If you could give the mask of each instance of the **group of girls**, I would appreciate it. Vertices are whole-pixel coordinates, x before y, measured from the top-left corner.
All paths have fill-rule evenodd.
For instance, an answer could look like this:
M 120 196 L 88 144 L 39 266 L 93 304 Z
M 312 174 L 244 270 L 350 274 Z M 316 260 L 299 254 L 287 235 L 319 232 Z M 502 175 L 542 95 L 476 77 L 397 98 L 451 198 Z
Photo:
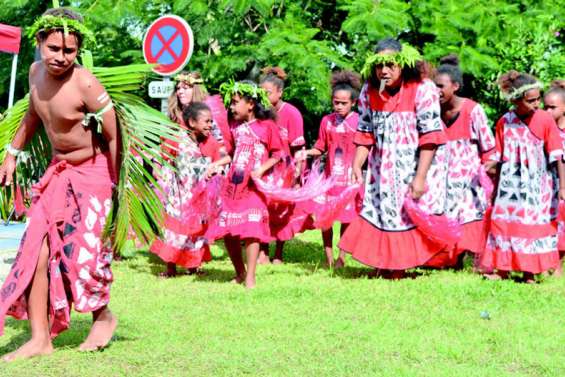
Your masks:
M 558 80 L 545 95 L 545 111 L 540 109 L 542 84 L 529 75 L 512 71 L 500 77 L 500 90 L 513 107 L 497 121 L 494 136 L 482 106 L 458 94 L 464 85 L 456 56 L 447 56 L 433 72 L 413 47 L 389 38 L 380 41 L 363 68 L 364 85 L 359 75 L 347 71 L 335 72 L 331 79 L 333 112 L 322 119 L 316 143 L 306 150 L 301 112 L 282 99 L 286 74 L 281 68 L 265 68 L 258 84 L 248 81 L 224 83 L 219 89 L 229 114 L 223 109 L 218 96 L 208 96 L 199 73 L 183 73 L 177 77 L 177 91 L 171 95 L 170 117 L 186 130 L 186 138 L 173 148 L 176 171 L 162 169 L 158 175 L 164 188 L 165 220 L 163 235 L 150 249 L 168 263 L 167 276 L 175 275 L 177 264 L 195 273 L 202 262 L 210 259 L 208 243 L 222 238 L 236 272 L 234 281 L 254 288 L 256 263 L 269 263 L 268 243 L 277 242 L 273 262 L 282 263 L 284 242 L 305 230 L 320 227 L 328 266 L 343 267 L 346 251 L 359 261 L 376 269 L 374 275 L 400 279 L 408 269 L 423 266 L 439 268 L 459 266 L 465 253 L 475 254 L 476 268 L 490 278 L 504 278 L 512 271 L 521 271 L 525 281 L 533 281 L 535 274 L 560 270 L 559 250 L 565 250 L 565 237 L 558 239 L 558 203 L 565 198 L 565 171 L 563 160 L 565 141 L 565 84 Z M 308 168 L 308 158 L 325 155 L 325 190 L 308 198 L 279 200 L 264 188 L 266 183 L 287 192 L 300 191 Z M 206 196 L 209 208 L 217 209 L 213 216 L 199 214 L 200 226 L 194 227 L 194 196 L 201 196 L 202 189 L 215 194 Z M 341 221 L 340 254 L 334 262 L 332 221 Z M 565 233 L 565 226 L 559 223 L 559 234 Z M 247 264 L 241 254 L 244 246 Z

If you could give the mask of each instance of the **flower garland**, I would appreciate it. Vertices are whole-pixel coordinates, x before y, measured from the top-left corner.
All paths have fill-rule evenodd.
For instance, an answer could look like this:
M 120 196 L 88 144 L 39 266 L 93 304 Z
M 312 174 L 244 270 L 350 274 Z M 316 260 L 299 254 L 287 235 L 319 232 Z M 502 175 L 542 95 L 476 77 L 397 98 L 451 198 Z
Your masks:
M 236 94 L 242 95 L 250 97 L 259 102 L 266 108 L 270 108 L 272 106 L 269 100 L 268 95 L 264 89 L 260 87 L 253 83 L 241 82 L 235 82 L 231 79 L 229 82 L 221 84 L 220 88 L 220 92 L 222 95 L 225 106 L 229 106 L 230 103 L 233 96 Z
M 203 84 L 204 82 L 202 78 L 197 78 L 193 76 L 195 75 L 189 74 L 182 74 L 182 73 L 175 76 L 174 79 L 177 83 L 180 82 L 186 82 L 188 85 L 193 86 L 196 84 Z
M 59 30 L 63 30 L 65 35 L 72 33 L 79 34 L 82 38 L 82 45 L 85 47 L 93 47 L 96 43 L 95 37 L 91 30 L 79 21 L 65 17 L 49 15 L 44 15 L 37 19 L 27 31 L 27 36 L 31 39 L 35 39 L 37 34 L 42 31 Z
M 362 76 L 366 78 L 370 77 L 374 69 L 374 65 L 381 64 L 394 63 L 402 68 L 407 66 L 410 67 L 415 67 L 417 61 L 421 60 L 423 58 L 416 49 L 408 44 L 402 44 L 402 48 L 401 51 L 389 54 L 373 53 L 369 54 L 361 71 Z

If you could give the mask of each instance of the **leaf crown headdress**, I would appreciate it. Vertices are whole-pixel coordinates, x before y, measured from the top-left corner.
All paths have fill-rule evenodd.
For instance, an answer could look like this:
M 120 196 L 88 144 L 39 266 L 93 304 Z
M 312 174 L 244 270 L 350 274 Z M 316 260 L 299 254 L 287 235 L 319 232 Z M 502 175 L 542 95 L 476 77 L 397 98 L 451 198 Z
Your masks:
M 193 73 L 183 74 L 185 73 L 180 73 L 174 77 L 174 79 L 177 83 L 182 82 L 184 82 L 191 86 L 202 84 L 204 83 L 203 79 L 199 77 L 196 77 Z
M 244 95 L 250 97 L 259 102 L 266 108 L 270 108 L 271 104 L 269 100 L 267 92 L 264 89 L 253 83 L 241 82 L 237 82 L 230 80 L 229 82 L 221 84 L 220 89 L 223 99 L 225 105 L 229 106 L 232 98 L 235 94 Z
M 534 89 L 543 89 L 543 85 L 541 82 L 537 81 L 536 82 L 529 84 L 524 85 L 520 87 L 507 92 L 501 90 L 501 94 L 504 99 L 508 101 L 512 101 L 521 98 L 528 91 Z
M 423 58 L 416 49 L 408 44 L 403 43 L 400 51 L 389 54 L 371 53 L 369 54 L 361 71 L 362 76 L 366 78 L 370 77 L 374 69 L 374 65 L 381 64 L 394 63 L 402 68 L 407 67 L 415 67 L 417 61 L 421 60 Z
M 32 26 L 27 29 L 27 36 L 31 39 L 35 40 L 36 35 L 40 32 L 46 32 L 54 30 L 63 30 L 65 37 L 70 33 L 72 33 L 80 35 L 82 39 L 82 47 L 90 48 L 97 44 L 93 32 L 81 22 L 77 20 L 62 16 L 48 15 L 43 15 L 34 22 Z

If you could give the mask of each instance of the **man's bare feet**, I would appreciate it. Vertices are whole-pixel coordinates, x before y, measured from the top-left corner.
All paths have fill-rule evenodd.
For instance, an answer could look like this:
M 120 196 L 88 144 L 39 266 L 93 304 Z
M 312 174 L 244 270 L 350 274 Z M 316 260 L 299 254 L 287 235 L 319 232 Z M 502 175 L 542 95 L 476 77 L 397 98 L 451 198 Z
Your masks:
M 85 341 L 79 346 L 79 350 L 85 352 L 101 350 L 107 346 L 111 340 L 118 323 L 116 318 L 110 310 L 106 307 L 98 312 L 93 313 L 94 319 L 91 329 Z
M 44 339 L 32 339 L 27 342 L 20 347 L 15 351 L 7 354 L 2 357 L 2 361 L 7 362 L 11 362 L 20 359 L 26 359 L 37 356 L 49 355 L 53 353 L 53 348 L 52 343 L 50 338 Z
M 280 265 L 283 264 L 283 260 L 278 258 L 274 258 L 276 259 L 273 259 L 272 264 L 276 265 Z
M 172 272 L 168 271 L 164 271 L 160 273 L 159 272 L 159 277 L 164 278 L 170 278 L 178 276 L 176 271 Z
M 268 254 L 263 251 L 260 251 L 258 258 L 257 263 L 262 265 L 266 265 L 271 263 L 270 259 Z
M 506 271 L 498 271 L 496 272 L 483 274 L 483 277 L 488 280 L 494 281 L 506 279 L 508 278 L 508 272 Z

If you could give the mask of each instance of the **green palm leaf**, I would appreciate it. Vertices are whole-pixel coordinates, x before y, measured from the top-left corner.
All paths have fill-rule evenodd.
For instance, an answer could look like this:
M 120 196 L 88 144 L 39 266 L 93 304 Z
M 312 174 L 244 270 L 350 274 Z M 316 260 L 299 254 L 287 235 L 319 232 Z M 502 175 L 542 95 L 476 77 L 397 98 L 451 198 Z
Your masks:
M 161 146 L 163 140 L 179 140 L 181 131 L 178 126 L 161 113 L 147 105 L 144 100 L 130 92 L 140 90 L 153 66 L 144 64 L 108 68 L 92 66 L 91 56 L 87 52 L 83 61 L 107 90 L 113 101 L 122 140 L 122 168 L 113 208 L 108 220 L 105 235 L 112 235 L 115 250 L 120 253 L 132 231 L 138 239 L 148 243 L 159 233 L 163 210 L 163 206 L 155 190 L 157 185 L 154 177 L 150 174 L 149 170 L 157 170 L 166 167 L 174 169 L 163 157 Z M 29 188 L 44 172 L 50 160 L 50 144 L 42 128 L 25 148 L 34 157 L 18 165 L 18 182 L 23 186 Z M 0 159 L 5 156 L 5 145 L 11 142 L 29 106 L 29 97 L 27 95 L 5 113 L 0 123 Z

